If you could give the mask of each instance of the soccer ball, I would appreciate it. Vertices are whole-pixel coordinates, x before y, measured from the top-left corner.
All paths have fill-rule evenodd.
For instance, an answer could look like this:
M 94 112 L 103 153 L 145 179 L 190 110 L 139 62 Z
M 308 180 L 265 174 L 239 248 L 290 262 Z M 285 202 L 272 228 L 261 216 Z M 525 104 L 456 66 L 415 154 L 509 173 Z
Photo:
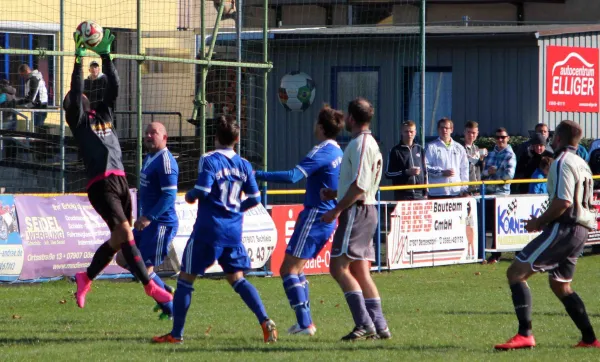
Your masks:
M 222 1 L 226 3 L 225 4 L 223 10 L 223 16 L 225 16 L 232 15 L 235 11 L 236 10 L 235 5 L 235 0 L 213 0 L 214 8 L 218 11 L 219 8 Z
M 305 73 L 296 71 L 287 74 L 282 78 L 278 94 L 280 102 L 287 111 L 306 111 L 314 101 L 316 93 L 315 84 L 311 77 Z
M 95 22 L 91 21 L 84 21 L 78 25 L 76 32 L 82 36 L 84 46 L 89 49 L 93 48 L 101 42 L 103 38 L 103 29 L 100 25 Z

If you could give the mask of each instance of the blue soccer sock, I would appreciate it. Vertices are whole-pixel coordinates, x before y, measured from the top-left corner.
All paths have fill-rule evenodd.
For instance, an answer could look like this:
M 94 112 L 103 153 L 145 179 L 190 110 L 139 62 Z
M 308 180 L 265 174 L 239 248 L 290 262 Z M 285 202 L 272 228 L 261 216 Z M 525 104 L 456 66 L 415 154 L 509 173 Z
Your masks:
M 302 329 L 306 328 L 312 324 L 312 320 L 304 286 L 300 281 L 299 276 L 294 274 L 290 274 L 283 277 L 283 283 L 284 289 L 290 303 L 290 305 L 295 312 L 298 324 Z
M 241 278 L 235 282 L 232 286 L 234 290 L 240 295 L 242 299 L 257 317 L 259 323 L 261 323 L 268 319 L 265 309 L 259 294 L 255 287 L 249 282 L 245 278 Z
M 154 272 L 153 272 L 149 274 L 149 278 L 155 282 L 155 284 L 164 289 L 168 291 L 166 285 L 160 277 Z M 169 302 L 167 303 L 157 303 L 160 305 L 163 312 L 169 315 L 173 315 L 173 302 Z
M 298 276 L 298 278 L 301 284 L 303 284 L 304 289 L 305 293 L 305 298 L 307 302 L 309 305 L 310 306 L 309 287 L 309 282 L 306 278 L 304 273 L 299 273 Z
M 177 287 L 173 302 L 174 309 L 173 312 L 173 328 L 171 332 L 171 335 L 176 338 L 182 338 L 186 317 L 192 298 L 192 292 L 194 291 L 193 284 L 182 279 L 178 279 Z

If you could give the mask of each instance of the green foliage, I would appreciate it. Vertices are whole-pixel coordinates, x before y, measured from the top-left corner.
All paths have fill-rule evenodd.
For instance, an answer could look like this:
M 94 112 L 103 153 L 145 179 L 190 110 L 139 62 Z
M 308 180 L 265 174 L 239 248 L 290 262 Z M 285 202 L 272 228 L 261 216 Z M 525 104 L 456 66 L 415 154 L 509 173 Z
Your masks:
M 333 361 L 590 361 L 598 359 L 597 350 L 570 348 L 580 340 L 580 334 L 548 286 L 547 277 L 535 274 L 528 282 L 534 297 L 534 332 L 539 346 L 532 350 L 498 353 L 493 351 L 493 344 L 504 342 L 516 333 L 517 324 L 505 274 L 509 263 L 503 262 L 493 265 L 476 264 L 397 271 L 373 275 L 382 297 L 383 308 L 393 335 L 393 340 L 341 343 L 338 338 L 352 330 L 353 323 L 342 292 L 330 276 L 309 276 L 312 312 L 318 331 L 314 337 L 288 336 L 285 332 L 296 320 L 281 286 L 281 278 L 247 278 L 258 288 L 270 317 L 279 325 L 280 341 L 271 345 L 262 344 L 262 333 L 256 319 L 225 280 L 198 278 L 185 331 L 185 343 L 179 346 L 150 344 L 151 336 L 168 333 L 172 326 L 171 322 L 158 320 L 158 314 L 152 313 L 153 301 L 145 296 L 139 282 L 95 281 L 84 310 L 78 309 L 71 295 L 75 288 L 73 284 L 65 281 L 19 286 L 2 286 L 0 344 L 0 354 L 5 361 L 232 361 L 310 361 L 314 360 Z M 585 256 L 577 265 L 575 280 L 578 293 L 589 306 L 591 323 L 596 326 L 600 325 L 600 315 L 596 313 L 599 257 Z M 168 284 L 175 285 L 175 280 L 167 280 Z

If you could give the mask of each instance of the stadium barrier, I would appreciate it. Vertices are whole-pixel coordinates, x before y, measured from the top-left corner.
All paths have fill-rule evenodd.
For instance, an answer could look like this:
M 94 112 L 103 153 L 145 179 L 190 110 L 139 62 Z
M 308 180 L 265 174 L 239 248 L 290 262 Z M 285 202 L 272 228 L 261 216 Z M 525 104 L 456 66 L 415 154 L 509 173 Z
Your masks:
M 486 251 L 518 251 L 539 233 L 527 233 L 524 229 L 525 221 L 531 215 L 540 215 L 548 207 L 548 197 L 543 195 L 516 195 L 498 196 L 485 194 L 485 186 L 516 183 L 538 183 L 546 180 L 516 180 L 381 187 L 377 196 L 380 219 L 374 239 L 377 258 L 371 270 L 376 271 L 480 262 Z M 85 194 L 21 194 L 17 195 L 0 195 L 0 282 L 38 282 L 70 277 L 87 267 L 95 251 L 109 236 L 108 228 L 91 206 Z M 293 232 L 297 216 L 303 209 L 303 205 L 261 205 L 246 212 L 243 228 L 243 242 L 248 252 L 255 275 L 278 275 L 288 242 Z M 184 248 L 191 234 L 196 217 L 197 206 L 187 204 L 181 193 L 176 199 L 176 209 L 179 219 L 179 230 L 173 242 L 168 260 L 156 271 L 172 275 L 178 273 Z M 415 201 L 381 201 L 381 192 L 407 189 L 457 186 L 480 185 L 480 195 L 475 196 Z M 331 238 L 319 255 L 307 263 L 305 274 L 328 274 L 331 248 Z M 107 278 L 132 277 L 127 271 L 112 262 L 101 276 Z M 302 194 L 305 190 L 268 190 L 267 195 Z M 485 202 L 494 202 L 493 228 L 486 213 Z M 587 245 L 600 244 L 600 232 L 591 232 Z M 208 270 L 207 274 L 223 272 L 215 265 Z M 490 235 L 492 248 L 485 248 Z M 133 200 L 136 201 L 136 191 L 131 189 Z

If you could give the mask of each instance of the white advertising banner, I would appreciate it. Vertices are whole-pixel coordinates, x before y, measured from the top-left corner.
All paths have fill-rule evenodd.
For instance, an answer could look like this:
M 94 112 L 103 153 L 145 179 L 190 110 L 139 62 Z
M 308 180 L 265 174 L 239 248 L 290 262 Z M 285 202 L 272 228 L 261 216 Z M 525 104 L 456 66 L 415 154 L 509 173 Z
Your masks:
M 526 222 L 533 216 L 538 217 L 546 210 L 549 204 L 548 195 L 512 195 L 514 196 L 496 197 L 495 202 L 495 215 L 486 215 L 486 221 L 494 216 L 495 230 L 495 248 L 499 251 L 519 251 L 533 239 L 538 236 L 541 232 L 528 233 L 525 229 Z
M 266 208 L 261 204 L 245 212 L 244 216 L 242 241 L 251 260 L 251 267 L 254 269 L 262 268 L 269 259 L 277 243 L 277 231 L 274 223 Z M 178 196 L 176 200 L 175 207 L 179 220 L 179 228 L 176 236 L 173 241 L 169 256 L 174 270 L 179 271 L 184 250 L 188 240 L 193 230 L 193 226 L 195 222 L 198 208 L 197 203 L 191 205 L 186 203 L 183 196 Z M 216 263 L 208 269 L 205 273 L 215 273 L 222 272 L 221 267 Z
M 390 269 L 398 269 L 477 262 L 478 244 L 477 202 L 475 198 L 456 198 L 458 199 L 414 201 L 404 201 L 398 202 L 391 216 L 390 223 L 390 232 L 387 238 L 387 261 Z

